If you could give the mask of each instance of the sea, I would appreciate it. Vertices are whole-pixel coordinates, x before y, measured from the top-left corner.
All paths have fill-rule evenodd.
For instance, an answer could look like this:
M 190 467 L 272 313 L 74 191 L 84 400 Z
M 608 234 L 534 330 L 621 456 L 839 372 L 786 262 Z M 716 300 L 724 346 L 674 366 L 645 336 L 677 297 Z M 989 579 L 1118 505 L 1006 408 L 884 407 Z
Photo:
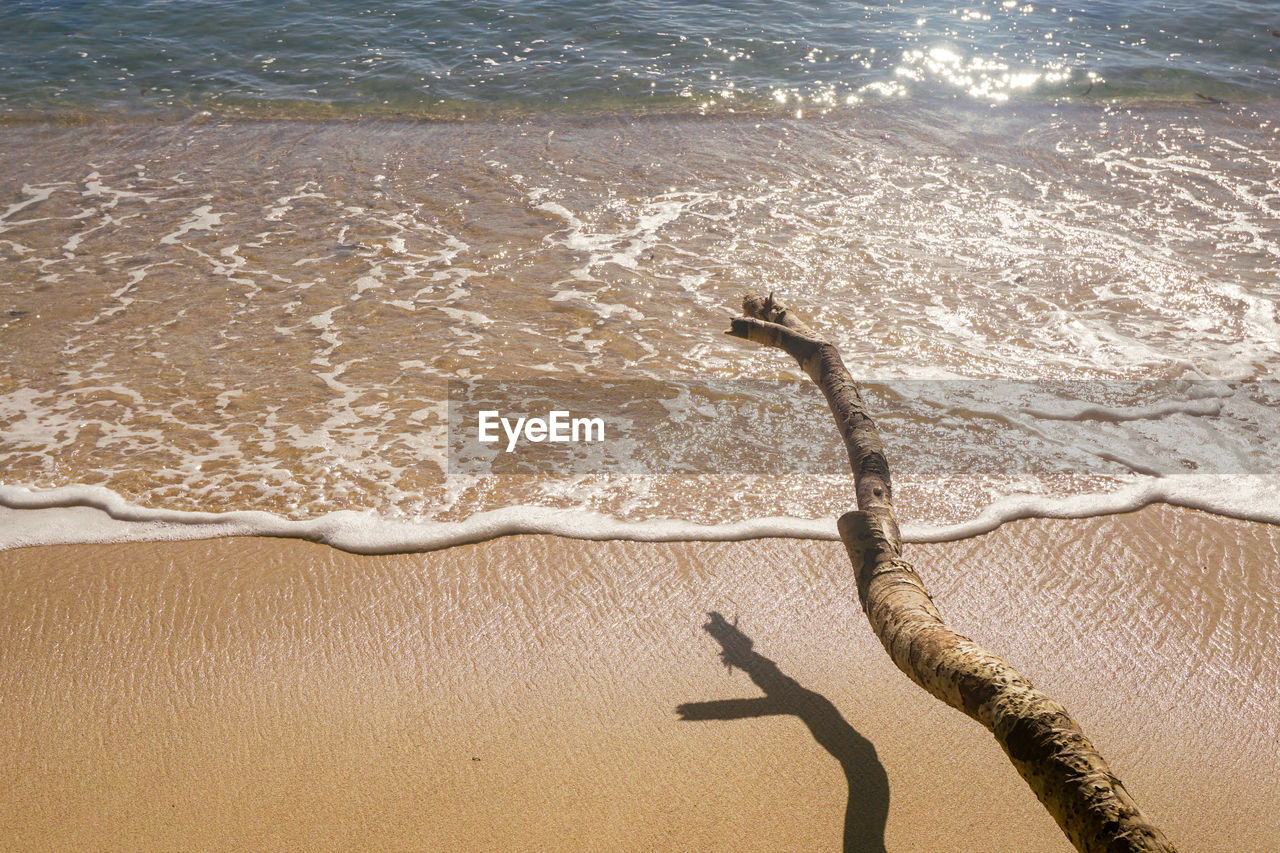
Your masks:
M 773 293 L 839 347 L 885 437 L 899 513 L 912 542 L 970 537 L 1016 518 L 1117 513 L 1160 501 L 1280 524 L 1280 2 L 925 2 L 517 0 L 466 2 L 8 0 L 0 5 L 0 546 L 254 534 L 301 537 L 364 553 L 436 548 L 520 532 L 631 539 L 836 538 L 834 519 L 854 505 L 848 465 L 822 398 L 786 355 L 723 335 L 745 292 Z

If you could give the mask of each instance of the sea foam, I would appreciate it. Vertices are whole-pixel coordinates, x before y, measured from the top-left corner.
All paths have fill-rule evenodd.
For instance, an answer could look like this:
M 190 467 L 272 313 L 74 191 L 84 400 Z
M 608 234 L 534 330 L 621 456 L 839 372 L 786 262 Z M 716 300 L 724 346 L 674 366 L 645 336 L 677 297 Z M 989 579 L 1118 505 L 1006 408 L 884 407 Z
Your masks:
M 738 541 L 765 538 L 837 540 L 836 517 L 810 519 L 780 516 L 747 519 L 717 524 L 702 524 L 676 519 L 622 520 L 594 512 L 530 506 L 509 506 L 477 513 L 462 521 L 390 520 L 371 512 L 336 511 L 312 519 L 290 520 L 265 511 L 198 512 L 142 507 L 130 503 L 111 490 L 96 486 L 71 486 L 45 490 L 0 485 L 0 550 L 37 545 L 193 540 L 233 536 L 260 536 L 303 539 L 359 554 L 385 554 L 434 550 L 521 534 L 544 534 L 578 539 L 659 542 L 702 541 Z M 998 498 L 972 519 L 950 525 L 903 524 L 903 539 L 909 543 L 954 541 L 987 533 L 1010 521 L 1035 518 L 1079 518 L 1134 511 L 1150 504 L 1164 503 L 1246 520 L 1280 524 L 1280 484 L 1272 478 L 1242 477 L 1171 476 L 1145 479 L 1107 493 L 1055 497 L 1013 494 Z

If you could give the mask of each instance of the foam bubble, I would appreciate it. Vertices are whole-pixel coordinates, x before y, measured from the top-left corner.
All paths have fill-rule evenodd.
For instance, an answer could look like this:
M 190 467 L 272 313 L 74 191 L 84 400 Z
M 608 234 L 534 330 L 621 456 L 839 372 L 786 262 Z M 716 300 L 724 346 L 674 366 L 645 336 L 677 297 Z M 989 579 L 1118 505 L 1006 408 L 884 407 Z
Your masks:
M 21 201 L 10 204 L 0 215 L 0 223 L 6 222 L 14 214 L 28 207 L 47 200 L 56 190 L 67 185 L 67 182 L 57 182 L 44 185 L 36 185 L 24 184 L 20 191 L 28 197 Z
M 189 218 L 178 227 L 175 231 L 160 238 L 160 244 L 178 244 L 184 236 L 192 231 L 212 231 L 217 226 L 221 224 L 221 219 L 224 214 L 218 213 L 213 213 L 211 205 L 203 205 L 193 210 Z

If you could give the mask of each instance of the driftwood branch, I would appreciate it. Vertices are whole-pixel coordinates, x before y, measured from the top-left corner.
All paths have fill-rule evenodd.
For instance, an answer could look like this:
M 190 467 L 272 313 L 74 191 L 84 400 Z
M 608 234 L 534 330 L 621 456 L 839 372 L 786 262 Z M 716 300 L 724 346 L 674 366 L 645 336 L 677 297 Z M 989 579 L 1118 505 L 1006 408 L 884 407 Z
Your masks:
M 836 347 L 773 298 L 748 294 L 743 303 L 744 317 L 734 319 L 728 334 L 788 352 L 823 391 L 846 447 L 854 473 L 858 509 L 839 518 L 839 531 L 857 575 L 857 586 L 864 613 L 896 665 L 929 693 L 981 723 L 993 733 L 1017 770 L 1079 851 L 1174 851 L 1172 844 L 1147 819 L 1065 708 L 1038 690 L 1007 663 L 947 626 L 919 576 L 901 556 L 902 546 L 894 509 L 889 469 L 878 432 Z

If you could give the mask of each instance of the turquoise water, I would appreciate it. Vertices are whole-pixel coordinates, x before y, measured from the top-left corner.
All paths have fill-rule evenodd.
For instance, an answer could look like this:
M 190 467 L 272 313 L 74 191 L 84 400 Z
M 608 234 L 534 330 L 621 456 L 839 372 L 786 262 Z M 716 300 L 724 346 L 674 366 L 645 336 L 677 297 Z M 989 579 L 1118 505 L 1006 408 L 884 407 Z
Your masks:
M 102 0 L 93 3 L 8 0 L 0 6 L 0 113 L 163 112 L 193 109 L 273 114 L 393 114 L 453 116 L 558 111 L 828 112 L 863 103 L 897 99 L 944 98 L 996 104 L 1030 99 L 1249 100 L 1274 92 L 1280 77 L 1280 2 L 1104 2 L 1070 5 L 1010 0 L 977 3 L 719 2 L 680 3 L 651 0 L 364 3 L 335 0 L 284 3 Z

